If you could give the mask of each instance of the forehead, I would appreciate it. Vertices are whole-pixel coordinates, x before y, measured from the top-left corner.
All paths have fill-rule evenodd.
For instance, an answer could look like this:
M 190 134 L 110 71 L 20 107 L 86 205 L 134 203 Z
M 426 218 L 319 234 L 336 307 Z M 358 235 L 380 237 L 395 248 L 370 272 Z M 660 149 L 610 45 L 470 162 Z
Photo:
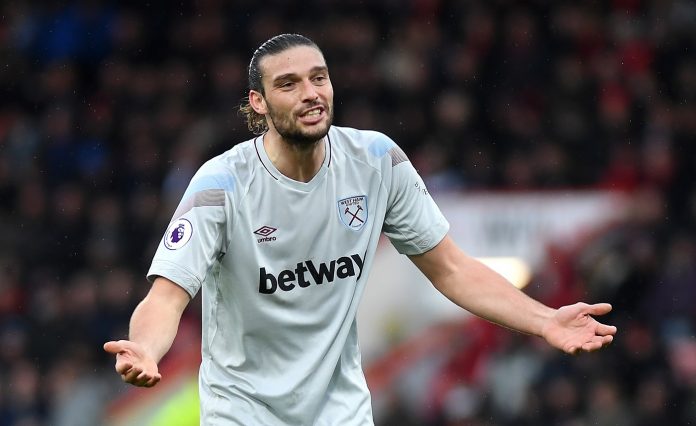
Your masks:
M 260 61 L 259 65 L 263 80 L 271 81 L 278 76 L 288 74 L 304 75 L 317 67 L 325 67 L 326 65 L 324 57 L 318 49 L 310 46 L 296 46 L 275 54 L 266 56 Z

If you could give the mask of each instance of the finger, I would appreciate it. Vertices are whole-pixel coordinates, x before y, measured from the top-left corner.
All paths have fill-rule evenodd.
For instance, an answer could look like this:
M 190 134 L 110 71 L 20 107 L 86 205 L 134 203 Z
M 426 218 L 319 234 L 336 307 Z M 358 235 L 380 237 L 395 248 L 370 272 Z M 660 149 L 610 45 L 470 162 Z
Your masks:
M 134 349 L 138 346 L 131 341 L 127 340 L 120 340 L 116 341 L 112 341 L 104 343 L 104 350 L 110 353 L 115 354 L 123 353 L 127 351 L 131 351 L 138 352 Z
M 155 374 L 148 380 L 142 385 L 145 387 L 152 387 L 156 385 L 161 379 L 161 375 L 159 374 Z
M 158 373 L 152 374 L 146 374 L 142 373 L 144 374 L 139 375 L 135 383 L 139 386 L 144 387 L 151 387 L 155 385 L 159 381 L 161 377 Z
M 606 336 L 598 336 L 594 338 L 590 341 L 582 345 L 582 350 L 588 352 L 592 352 L 600 349 L 605 346 L 610 344 L 613 340 L 613 335 L 608 335 Z
M 153 376 L 147 373 L 144 372 L 140 374 L 133 380 L 132 384 L 142 387 L 146 387 L 148 382 L 153 378 Z
M 601 341 L 592 342 L 591 346 L 592 347 L 588 350 L 592 352 L 603 348 L 605 346 L 611 342 L 606 342 L 603 340 L 599 340 Z
M 612 335 L 616 334 L 617 330 L 616 326 L 611 326 L 599 323 L 596 328 L 595 334 L 602 336 Z
M 136 378 L 136 381 L 142 383 L 143 383 L 147 382 L 158 374 L 159 373 L 153 373 L 155 374 L 146 371 L 142 371 Z
M 147 378 L 140 379 L 136 378 L 132 380 L 125 382 L 129 384 L 130 384 L 134 386 L 142 387 L 146 387 L 146 383 L 148 382 L 149 378 L 150 377 L 145 377 Z
M 583 344 L 581 348 L 583 352 L 592 352 L 597 350 L 602 347 L 601 343 L 597 342 L 590 342 Z
M 125 346 L 122 342 L 124 341 L 119 340 L 121 341 L 112 341 L 106 342 L 103 346 L 104 350 L 109 353 L 113 354 L 117 354 L 125 350 Z
M 578 348 L 574 346 L 571 346 L 565 350 L 565 352 L 571 355 L 575 355 L 578 351 Z
M 161 375 L 160 374 L 156 374 L 148 380 L 144 385 L 146 387 L 152 387 L 156 385 L 161 379 Z
M 120 374 L 124 375 L 128 373 L 132 368 L 133 364 L 129 362 L 117 362 L 115 366 L 116 371 Z
M 608 303 L 598 303 L 596 304 L 590 305 L 587 307 L 588 311 L 589 314 L 594 315 L 603 315 L 609 313 L 612 309 L 612 305 Z
M 595 351 L 599 349 L 603 346 L 603 338 L 598 338 L 596 337 L 594 338 L 588 342 L 584 343 L 581 347 L 584 352 L 591 352 Z
M 128 383 L 135 384 L 135 382 L 139 374 L 143 372 L 141 368 L 134 367 L 124 375 L 125 377 L 124 381 Z

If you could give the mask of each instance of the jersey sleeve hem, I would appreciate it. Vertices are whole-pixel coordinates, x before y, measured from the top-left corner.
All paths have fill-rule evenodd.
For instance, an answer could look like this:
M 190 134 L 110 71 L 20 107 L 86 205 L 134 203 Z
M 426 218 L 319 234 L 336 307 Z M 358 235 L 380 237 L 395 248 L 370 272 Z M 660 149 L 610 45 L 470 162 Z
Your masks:
M 192 299 L 196 295 L 201 286 L 201 282 L 194 274 L 177 264 L 172 262 L 160 260 L 153 261 L 149 270 L 146 276 L 148 281 L 153 282 L 159 276 L 166 278 L 183 288 L 190 296 Z
M 439 244 L 444 238 L 449 230 L 449 223 L 444 220 L 433 225 L 425 234 L 415 235 L 408 239 L 396 241 L 395 239 L 390 239 L 393 245 L 399 253 L 410 256 L 422 254 L 430 250 Z

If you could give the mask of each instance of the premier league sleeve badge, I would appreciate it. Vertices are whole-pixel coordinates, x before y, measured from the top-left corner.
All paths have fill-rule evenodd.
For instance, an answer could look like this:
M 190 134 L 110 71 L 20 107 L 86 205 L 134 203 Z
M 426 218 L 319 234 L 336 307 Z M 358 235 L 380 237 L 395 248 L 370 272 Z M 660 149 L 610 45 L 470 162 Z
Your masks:
M 167 249 L 172 250 L 176 250 L 182 247 L 190 240 L 193 233 L 193 227 L 190 221 L 186 219 L 178 219 L 171 224 L 167 230 L 164 237 L 164 244 Z

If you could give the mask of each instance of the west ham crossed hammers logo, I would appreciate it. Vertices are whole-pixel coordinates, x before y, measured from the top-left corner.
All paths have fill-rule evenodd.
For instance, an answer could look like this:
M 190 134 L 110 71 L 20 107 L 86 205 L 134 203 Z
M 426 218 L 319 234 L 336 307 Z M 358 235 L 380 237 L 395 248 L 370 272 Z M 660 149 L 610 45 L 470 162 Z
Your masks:
M 366 197 L 364 194 L 360 196 L 355 196 L 342 199 L 337 202 L 339 216 L 343 224 L 352 230 L 358 231 L 363 227 L 366 222 L 368 217 Z

